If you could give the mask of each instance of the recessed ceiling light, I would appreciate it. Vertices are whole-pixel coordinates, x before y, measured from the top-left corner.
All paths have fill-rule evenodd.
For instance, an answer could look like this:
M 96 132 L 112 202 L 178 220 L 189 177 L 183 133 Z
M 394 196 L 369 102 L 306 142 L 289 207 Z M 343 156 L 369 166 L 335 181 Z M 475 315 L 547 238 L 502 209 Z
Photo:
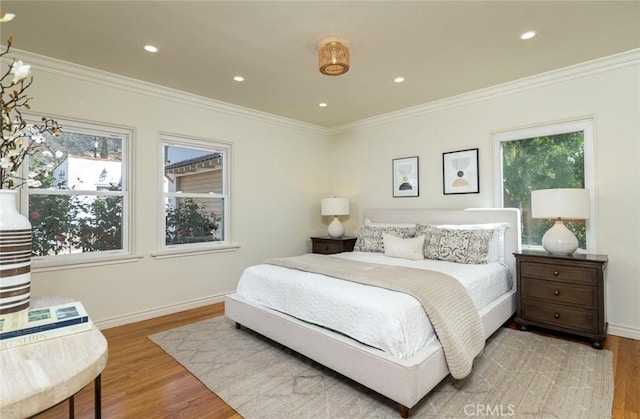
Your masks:
M 319 107 L 327 107 L 327 103 L 321 102 L 323 103 L 319 103 Z
M 523 33 L 520 37 L 523 40 L 527 40 L 532 38 L 536 36 L 536 31 L 535 31 L 531 30 L 533 31 L 528 31 Z
M 245 80 L 244 77 L 240 76 L 234 76 L 233 79 L 234 80 L 238 82 L 241 82 Z
M 154 53 L 158 52 L 158 48 L 152 45 L 146 45 L 145 44 L 144 49 L 149 52 Z
M 397 77 L 392 80 L 396 83 L 401 83 L 405 81 L 405 78 L 403 77 Z

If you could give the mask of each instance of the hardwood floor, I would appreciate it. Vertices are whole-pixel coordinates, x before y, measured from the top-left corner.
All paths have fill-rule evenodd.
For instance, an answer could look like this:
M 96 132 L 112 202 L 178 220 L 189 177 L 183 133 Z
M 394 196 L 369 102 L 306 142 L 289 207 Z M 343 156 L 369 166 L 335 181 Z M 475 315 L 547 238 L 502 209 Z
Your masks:
M 224 305 L 222 303 L 104 330 L 102 331 L 108 342 L 108 363 L 102 375 L 102 417 L 107 419 L 116 418 L 224 418 L 242 418 L 240 416 L 160 348 L 146 338 L 148 335 L 224 314 Z M 75 396 L 75 418 L 94 418 L 93 402 L 94 386 L 92 383 Z M 68 418 L 68 403 L 64 402 L 36 416 L 36 418 Z
M 224 307 L 221 303 L 102 331 L 109 343 L 109 360 L 102 376 L 102 418 L 112 418 L 242 418 L 238 414 L 162 350 L 145 337 L 151 334 L 224 314 Z M 609 335 L 603 347 L 612 351 L 614 359 L 615 393 L 613 407 L 613 417 L 623 419 L 640 419 L 640 341 Z M 75 418 L 93 418 L 93 383 L 75 396 Z M 36 416 L 38 419 L 68 417 L 68 404 L 64 402 Z

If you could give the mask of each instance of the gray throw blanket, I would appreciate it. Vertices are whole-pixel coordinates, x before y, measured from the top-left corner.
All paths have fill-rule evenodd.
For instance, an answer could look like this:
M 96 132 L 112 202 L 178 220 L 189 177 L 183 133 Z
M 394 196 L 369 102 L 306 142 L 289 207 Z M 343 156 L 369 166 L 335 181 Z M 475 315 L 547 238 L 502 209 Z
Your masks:
M 460 282 L 448 275 L 433 271 L 396 266 L 391 266 L 343 259 L 328 255 L 306 254 L 301 256 L 269 259 L 265 263 L 303 271 L 317 273 L 353 282 L 380 287 L 409 294 L 416 298 L 423 306 L 443 347 L 445 358 L 451 375 L 457 379 L 466 377 L 471 371 L 474 358 L 483 350 L 485 342 L 484 331 L 478 312 L 466 290 Z

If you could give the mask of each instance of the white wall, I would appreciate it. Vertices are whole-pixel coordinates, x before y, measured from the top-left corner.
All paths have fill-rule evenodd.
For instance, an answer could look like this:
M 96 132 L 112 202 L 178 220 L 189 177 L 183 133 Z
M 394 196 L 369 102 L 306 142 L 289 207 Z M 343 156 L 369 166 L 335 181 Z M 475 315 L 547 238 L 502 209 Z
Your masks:
M 357 231 L 363 209 L 377 207 L 410 207 L 455 208 L 493 205 L 492 132 L 577 118 L 594 117 L 597 196 L 597 252 L 609 255 L 607 274 L 607 310 L 611 333 L 640 339 L 640 242 L 640 168 L 640 51 L 636 52 L 406 110 L 341 127 L 329 133 L 319 128 L 239 108 L 21 52 L 19 58 L 32 65 L 36 79 L 31 89 L 33 113 L 130 127 L 134 129 L 134 193 L 135 253 L 141 257 L 133 262 L 50 270 L 34 268 L 32 288 L 34 296 L 65 295 L 80 299 L 100 326 L 110 326 L 221 300 L 222 294 L 234 290 L 243 268 L 268 257 L 297 254 L 309 250 L 308 235 L 327 231 L 319 214 L 319 199 L 333 195 L 350 197 L 352 214 L 345 223 L 348 234 Z M 151 256 L 159 241 L 159 135 L 160 131 L 233 143 L 233 239 L 241 246 L 237 251 L 159 260 Z M 480 151 L 480 193 L 454 196 L 442 194 L 442 152 L 478 147 Z M 420 156 L 420 196 L 416 198 L 392 198 L 391 158 Z
M 134 252 L 141 259 L 100 266 L 75 266 L 71 268 L 55 269 L 32 267 L 32 296 L 64 295 L 81 300 L 94 320 L 102 328 L 222 300 L 222 295 L 235 289 L 242 270 L 269 257 L 305 253 L 310 246 L 309 235 L 324 229 L 319 208 L 320 199 L 329 195 L 326 165 L 329 150 L 326 131 L 317 127 L 229 106 L 197 97 L 21 52 L 13 54 L 33 66 L 35 81 L 31 88 L 33 114 L 80 120 L 134 128 L 133 193 Z M 158 260 L 151 255 L 164 237 L 160 235 L 160 173 L 161 164 L 159 131 L 232 143 L 232 240 L 240 246 L 238 250 Z
M 332 190 L 356 203 L 359 208 L 346 224 L 347 231 L 356 231 L 363 209 L 377 207 L 410 207 L 455 208 L 492 206 L 494 193 L 492 151 L 492 132 L 585 117 L 595 117 L 595 145 L 597 204 L 597 252 L 610 256 L 607 271 L 607 309 L 610 333 L 640 339 L 640 141 L 640 50 L 556 72 L 380 117 L 336 129 L 332 139 L 333 166 L 331 181 Z M 442 152 L 479 147 L 480 194 L 444 195 L 442 191 Z M 392 198 L 391 166 L 393 158 L 419 156 L 420 197 L 415 198 Z

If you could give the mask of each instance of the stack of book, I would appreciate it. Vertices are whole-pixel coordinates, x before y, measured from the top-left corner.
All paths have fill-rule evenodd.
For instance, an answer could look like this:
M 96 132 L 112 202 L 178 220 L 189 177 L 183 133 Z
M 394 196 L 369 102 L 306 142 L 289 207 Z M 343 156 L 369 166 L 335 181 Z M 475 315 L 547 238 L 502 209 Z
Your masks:
M 0 315 L 0 349 L 6 349 L 23 345 L 35 343 L 75 333 L 86 331 L 92 329 L 92 323 L 86 311 L 80 302 L 76 302 L 6 314 Z

